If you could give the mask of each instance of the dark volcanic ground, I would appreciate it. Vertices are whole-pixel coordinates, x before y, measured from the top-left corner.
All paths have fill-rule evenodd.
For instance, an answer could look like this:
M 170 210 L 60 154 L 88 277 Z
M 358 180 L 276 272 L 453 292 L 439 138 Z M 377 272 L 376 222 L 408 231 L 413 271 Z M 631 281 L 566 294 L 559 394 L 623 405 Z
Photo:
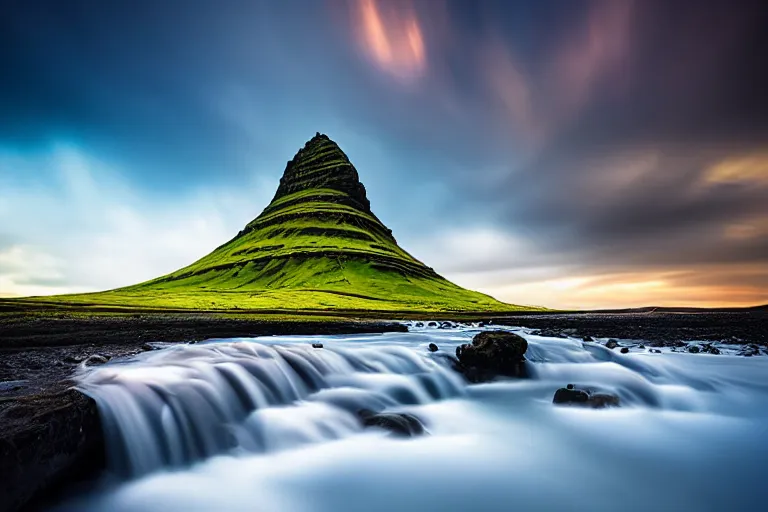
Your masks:
M 685 312 L 660 311 L 608 313 L 595 313 L 520 315 L 492 319 L 497 324 L 521 326 L 542 330 L 542 335 L 566 335 L 578 337 L 586 336 L 612 338 L 642 340 L 651 346 L 674 346 L 684 342 L 696 341 L 713 342 L 724 342 L 732 344 L 753 344 L 768 346 L 768 309 L 756 308 L 751 310 L 729 311 L 705 311 Z

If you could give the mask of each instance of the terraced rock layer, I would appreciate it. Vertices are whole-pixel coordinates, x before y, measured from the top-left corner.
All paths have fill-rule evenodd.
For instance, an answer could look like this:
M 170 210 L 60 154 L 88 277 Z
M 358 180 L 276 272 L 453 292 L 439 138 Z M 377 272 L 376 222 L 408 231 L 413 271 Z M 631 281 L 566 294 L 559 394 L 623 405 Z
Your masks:
M 103 293 L 74 296 L 76 300 L 171 307 L 214 309 L 358 309 L 396 311 L 505 311 L 519 309 L 482 294 L 464 289 L 448 281 L 400 247 L 390 231 L 374 214 L 356 169 L 339 146 L 326 136 L 318 133 L 288 162 L 273 200 L 262 212 L 231 240 L 198 261 L 173 273 L 138 285 Z

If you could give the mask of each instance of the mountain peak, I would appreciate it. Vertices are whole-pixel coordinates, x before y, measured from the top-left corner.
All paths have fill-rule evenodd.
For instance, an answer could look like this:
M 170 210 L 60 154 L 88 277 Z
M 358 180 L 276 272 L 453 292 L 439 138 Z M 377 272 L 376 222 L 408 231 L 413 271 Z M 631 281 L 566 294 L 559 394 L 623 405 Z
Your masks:
M 162 277 L 135 286 L 107 292 L 128 302 L 145 300 L 149 296 L 157 305 L 179 307 L 274 309 L 417 311 L 504 311 L 511 307 L 482 294 L 464 289 L 448 281 L 399 246 L 391 232 L 373 213 L 357 171 L 341 148 L 326 135 L 317 133 L 287 164 L 274 198 L 267 207 L 236 236 L 193 264 Z
M 354 203 L 349 205 L 362 211 L 370 213 L 370 205 L 365 188 L 360 181 L 357 171 L 340 147 L 326 135 L 317 132 L 296 154 L 287 164 L 272 203 L 282 198 L 311 190 L 334 190 L 347 194 Z

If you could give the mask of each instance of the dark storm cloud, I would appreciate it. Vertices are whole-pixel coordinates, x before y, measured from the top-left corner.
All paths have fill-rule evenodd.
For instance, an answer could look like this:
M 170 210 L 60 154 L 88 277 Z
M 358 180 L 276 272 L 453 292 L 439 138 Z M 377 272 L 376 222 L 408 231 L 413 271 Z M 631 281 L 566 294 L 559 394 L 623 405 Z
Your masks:
M 758 2 L 745 2 L 736 9 L 726 2 L 627 2 L 626 12 L 617 14 L 620 2 L 594 2 L 588 7 L 594 15 L 581 22 L 594 43 L 544 53 L 538 69 L 561 66 L 566 77 L 592 74 L 592 78 L 547 85 L 546 75 L 521 59 L 495 57 L 496 72 L 504 66 L 514 66 L 497 88 L 509 87 L 512 122 L 523 132 L 540 119 L 544 126 L 528 145 L 509 139 L 525 157 L 509 167 L 509 176 L 500 180 L 472 180 L 479 197 L 495 198 L 507 213 L 499 223 L 531 238 L 542 251 L 560 253 L 563 263 L 577 261 L 585 267 L 717 264 L 768 263 L 768 233 L 765 228 L 768 209 L 768 72 L 761 63 L 766 51 L 766 8 Z M 718 181 L 710 177 L 713 167 L 752 157 L 750 175 Z M 569 104 L 559 97 L 578 84 L 587 84 L 576 102 Z M 614 56 L 601 51 L 609 42 L 622 50 Z M 514 41 L 506 41 L 505 55 L 523 55 L 514 50 Z M 577 41 L 561 34 L 549 34 L 553 41 Z M 563 28 L 563 33 L 579 34 L 578 24 Z

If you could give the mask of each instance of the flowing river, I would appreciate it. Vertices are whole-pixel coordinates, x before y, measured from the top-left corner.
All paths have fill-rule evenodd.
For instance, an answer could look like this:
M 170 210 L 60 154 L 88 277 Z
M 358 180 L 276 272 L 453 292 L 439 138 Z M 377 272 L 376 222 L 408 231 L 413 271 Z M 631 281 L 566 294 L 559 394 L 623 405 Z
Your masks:
M 700 511 L 764 510 L 768 468 L 768 357 L 738 357 L 722 347 L 723 355 L 610 351 L 598 343 L 540 337 L 512 328 L 528 340 L 529 379 L 467 385 L 444 358 L 480 330 L 466 326 L 449 329 L 411 328 L 411 332 L 376 335 L 277 337 L 217 340 L 191 345 L 177 345 L 83 371 L 78 386 L 97 401 L 106 431 L 109 473 L 102 481 L 52 509 L 58 511 L 387 511 Z M 362 425 L 356 413 L 361 409 L 408 412 L 424 421 L 426 435 L 401 439 Z M 569 383 L 619 395 L 622 407 L 597 410 L 552 405 L 553 393 Z M 427 350 L 430 342 L 439 345 L 437 353 Z

